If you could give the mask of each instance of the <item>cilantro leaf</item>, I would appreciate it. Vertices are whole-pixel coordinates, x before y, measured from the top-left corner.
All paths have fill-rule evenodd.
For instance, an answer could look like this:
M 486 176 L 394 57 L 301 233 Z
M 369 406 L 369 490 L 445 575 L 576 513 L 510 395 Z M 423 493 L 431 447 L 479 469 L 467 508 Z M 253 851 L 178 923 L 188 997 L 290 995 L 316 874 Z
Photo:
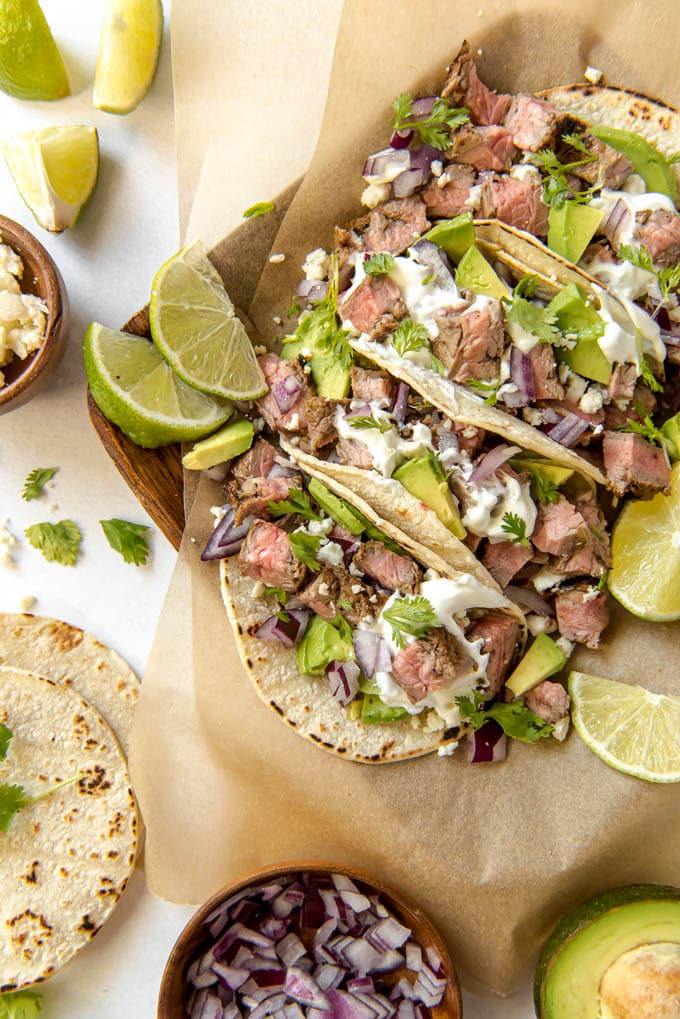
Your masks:
M 475 391 L 485 396 L 485 403 L 490 406 L 495 406 L 498 398 L 498 391 L 501 384 L 500 380 L 492 381 L 488 381 L 477 379 L 469 379 L 466 384 Z
M 528 470 L 531 476 L 531 494 L 533 499 L 542 505 L 549 503 L 556 503 L 559 498 L 559 488 L 539 464 L 523 462 L 517 469 L 523 471 Z
M 0 832 L 7 832 L 11 825 L 16 814 L 30 802 L 23 787 L 19 785 L 14 785 L 2 784 L 0 787 Z
M 585 162 L 593 161 L 596 157 L 589 151 L 581 136 L 575 133 L 564 133 L 561 140 L 571 147 L 581 152 L 589 157 Z
M 364 272 L 370 276 L 375 276 L 386 275 L 395 268 L 396 264 L 394 256 L 388 253 L 377 253 L 372 255 L 364 261 L 363 266 Z
M 654 273 L 652 258 L 648 249 L 643 245 L 630 245 L 622 244 L 619 248 L 619 255 L 620 259 L 628 261 L 633 265 L 647 272 Z
M 345 370 L 349 368 L 353 361 L 353 351 L 347 339 L 349 333 L 338 326 L 337 300 L 338 296 L 338 268 L 337 257 L 333 254 L 331 262 L 331 274 L 326 295 L 314 308 L 302 317 L 293 333 L 285 337 L 285 342 L 301 341 L 301 346 L 317 353 L 330 356 L 337 366 Z
M 526 535 L 526 521 L 518 514 L 508 512 L 503 515 L 501 526 L 501 530 L 511 536 L 510 541 L 515 544 L 518 544 L 529 549 L 529 542 Z
M 644 356 L 640 356 L 640 373 L 644 383 L 645 383 L 652 392 L 662 392 L 664 387 L 663 386 L 656 377 L 648 360 Z
M 254 204 L 244 211 L 243 218 L 254 218 L 259 217 L 274 211 L 276 207 L 274 201 L 267 201 Z
M 281 605 L 285 606 L 287 601 L 287 592 L 281 588 L 266 586 L 263 593 L 263 597 L 275 597 Z
M 46 484 L 55 474 L 58 468 L 54 467 L 48 468 L 37 468 L 30 472 L 25 480 L 22 497 L 26 501 L 30 501 L 39 498 L 43 493 L 44 488 Z
M 596 591 L 601 592 L 607 590 L 608 582 L 608 572 L 604 571 L 601 575 L 598 582 L 596 586 Z
M 604 181 L 603 172 L 591 188 L 576 192 L 569 183 L 569 176 L 574 169 L 597 160 L 596 156 L 590 153 L 580 138 L 572 134 L 566 134 L 561 137 L 565 142 L 582 153 L 584 158 L 563 164 L 552 149 L 546 149 L 531 154 L 531 162 L 542 170 L 546 175 L 543 180 L 543 201 L 548 205 L 558 208 L 562 208 L 567 200 L 583 203 L 587 202 L 595 192 L 602 188 Z
M 445 366 L 442 361 L 433 354 L 432 353 L 430 368 L 434 371 L 439 375 L 444 376 L 447 374 Z
M 458 127 L 469 121 L 469 111 L 465 108 L 451 107 L 446 99 L 440 97 L 435 100 L 431 113 L 424 115 L 413 115 L 413 101 L 410 95 L 403 93 L 396 98 L 393 104 L 392 130 L 399 132 L 415 131 L 420 141 L 442 151 L 450 146 L 450 129 Z
M 680 286 L 680 264 L 675 265 L 662 268 L 657 275 L 659 286 L 661 290 L 664 301 L 667 300 L 671 293 L 677 290 Z
M 538 277 L 534 274 L 527 274 L 519 278 L 514 288 L 513 294 L 519 297 L 530 298 L 535 292 L 538 285 Z
M 145 532 L 150 528 L 146 525 L 137 524 L 121 519 L 114 518 L 99 521 L 103 531 L 110 546 L 121 555 L 126 563 L 131 563 L 135 565 L 146 565 L 149 553 L 148 544 L 144 536 Z
M 24 990 L 16 992 L 10 992 L 0 995 L 0 1019 L 34 1019 L 42 1009 L 43 1001 L 43 996 L 37 992 L 28 990 Z
M 641 418 L 638 422 L 628 417 L 626 425 L 618 427 L 617 431 L 631 431 L 637 433 L 645 439 L 651 444 L 665 448 L 665 438 L 661 431 L 655 426 L 650 416 L 641 414 L 639 405 L 636 405 L 636 409 Z
M 269 509 L 273 516 L 279 516 L 291 513 L 300 515 L 303 519 L 321 521 L 323 516 L 312 508 L 311 501 L 308 493 L 301 489 L 291 489 L 286 499 L 277 501 L 269 500 L 267 504 Z
M 508 703 L 495 703 L 487 710 L 482 709 L 483 699 L 477 691 L 472 691 L 472 698 L 464 696 L 457 697 L 456 701 L 463 719 L 467 722 L 470 729 L 474 732 L 481 728 L 488 719 L 493 718 L 508 736 L 523 742 L 533 743 L 550 735 L 553 727 L 527 708 L 521 700 Z
M 429 347 L 429 336 L 426 328 L 422 324 L 414 322 L 411 318 L 406 318 L 401 321 L 398 327 L 391 335 L 390 339 L 393 347 L 398 355 L 402 358 L 408 351 L 415 351 Z
M 321 535 L 312 535 L 304 531 L 296 531 L 288 535 L 291 548 L 296 558 L 313 572 L 317 572 L 321 569 L 321 565 L 316 559 L 321 543 Z
M 339 599 L 337 604 L 339 608 L 343 609 L 345 611 L 351 611 L 353 605 L 348 601 L 344 599 Z
M 291 302 L 287 310 L 286 315 L 287 319 L 293 318 L 300 314 L 302 310 L 302 306 L 298 303 L 297 299 L 297 295 L 294 294 L 291 300 Z
M 49 562 L 56 562 L 62 565 L 73 566 L 77 560 L 82 539 L 81 531 L 71 519 L 66 519 L 55 523 L 47 522 L 37 523 L 26 528 L 24 532 L 30 544 L 42 553 L 43 557 Z
M 13 732 L 4 723 L 0 722 L 0 761 L 5 759 L 13 736 Z
M 424 596 L 416 596 L 412 597 L 397 597 L 389 608 L 383 612 L 383 617 L 391 626 L 395 643 L 402 649 L 405 645 L 405 634 L 410 634 L 417 638 L 423 637 L 434 627 L 438 624 L 437 617 L 430 602 Z
M 347 420 L 351 427 L 357 429 L 377 429 L 383 434 L 391 430 L 395 425 L 384 418 L 377 418 L 368 415 L 364 416 L 349 417 Z
M 508 308 L 506 312 L 506 320 L 515 323 L 522 329 L 537 337 L 542 342 L 550 343 L 561 334 L 556 324 L 557 320 L 557 314 L 547 308 L 533 303 L 522 295 L 532 295 L 537 285 L 536 277 L 525 277 L 521 278 L 515 288 L 511 299 L 503 299 Z

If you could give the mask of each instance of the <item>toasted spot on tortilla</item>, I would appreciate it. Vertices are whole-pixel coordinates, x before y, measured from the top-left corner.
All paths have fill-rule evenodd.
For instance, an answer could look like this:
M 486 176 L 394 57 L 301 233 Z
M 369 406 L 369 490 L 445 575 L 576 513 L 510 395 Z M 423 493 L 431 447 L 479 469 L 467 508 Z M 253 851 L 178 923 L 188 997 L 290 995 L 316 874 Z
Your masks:
M 70 626 L 59 621 L 55 621 L 52 625 L 51 629 L 51 633 L 55 643 L 60 651 L 69 651 L 83 642 L 83 631 L 75 627 Z

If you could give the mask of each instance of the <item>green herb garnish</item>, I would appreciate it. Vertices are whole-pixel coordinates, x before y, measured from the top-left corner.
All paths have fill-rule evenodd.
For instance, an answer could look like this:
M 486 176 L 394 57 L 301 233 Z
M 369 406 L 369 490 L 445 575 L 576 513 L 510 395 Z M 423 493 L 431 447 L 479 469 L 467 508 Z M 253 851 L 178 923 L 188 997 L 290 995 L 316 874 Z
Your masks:
M 430 368 L 434 371 L 439 375 L 443 376 L 447 375 L 445 366 L 443 362 L 432 353 Z
M 661 431 L 655 426 L 650 416 L 642 414 L 640 405 L 636 403 L 636 410 L 640 417 L 639 421 L 628 418 L 625 426 L 621 426 L 616 430 L 627 432 L 635 432 L 647 440 L 650 444 L 659 446 L 665 449 L 665 438 Z
M 363 269 L 366 275 L 371 276 L 375 276 L 386 275 L 394 269 L 396 265 L 394 256 L 388 253 L 377 253 L 372 255 L 363 262 Z
M 377 429 L 383 434 L 390 431 L 396 425 L 384 418 L 376 418 L 372 416 L 360 416 L 350 417 L 346 419 L 352 428 L 359 429 Z
M 308 493 L 301 489 L 291 489 L 286 499 L 277 501 L 269 500 L 267 504 L 270 512 L 275 517 L 291 513 L 301 516 L 303 519 L 319 521 L 323 519 L 321 514 L 316 511 L 312 508 L 311 501 Z
M 0 762 L 6 758 L 10 743 L 13 737 L 13 732 L 4 723 L 0 722 Z
M 501 530 L 511 536 L 510 539 L 512 543 L 520 545 L 529 549 L 529 542 L 526 535 L 526 521 L 518 514 L 514 514 L 509 512 L 504 514 L 501 524 Z
M 605 570 L 601 575 L 595 589 L 599 592 L 605 591 L 607 589 L 608 581 L 608 574 Z
M 640 374 L 644 382 L 652 392 L 662 392 L 664 387 L 663 386 L 656 377 L 649 362 L 642 354 L 640 357 Z
M 534 743 L 543 738 L 550 736 L 553 730 L 553 726 L 528 709 L 520 700 L 509 703 L 495 703 L 487 710 L 482 709 L 483 700 L 477 691 L 472 691 L 472 697 L 460 696 L 455 699 L 462 716 L 473 732 L 481 728 L 488 719 L 494 719 L 501 727 L 506 735 L 523 742 Z
M 44 488 L 46 484 L 55 474 L 58 468 L 54 467 L 48 468 L 37 468 L 30 472 L 25 480 L 22 497 L 26 501 L 30 501 L 39 498 L 43 493 Z
M 316 559 L 321 543 L 321 535 L 312 535 L 304 531 L 296 531 L 288 535 L 291 548 L 296 558 L 313 572 L 318 572 L 321 568 L 321 564 Z
M 556 325 L 557 314 L 545 307 L 533 303 L 526 298 L 534 293 L 538 281 L 535 276 L 524 276 L 518 282 L 513 291 L 512 298 L 504 298 L 503 303 L 507 306 L 506 317 L 507 321 L 516 323 L 521 329 L 534 335 L 542 342 L 552 343 L 561 333 Z
M 602 188 L 604 181 L 603 175 L 591 188 L 581 191 L 575 191 L 570 185 L 568 179 L 574 169 L 597 160 L 597 156 L 589 152 L 581 139 L 574 134 L 566 134 L 561 137 L 565 142 L 582 153 L 584 158 L 567 163 L 562 163 L 551 148 L 531 154 L 531 162 L 542 170 L 546 175 L 543 180 L 543 202 L 558 209 L 562 207 L 567 200 L 583 203 L 587 203 L 594 193 Z
M 390 339 L 393 347 L 398 355 L 402 357 L 408 352 L 423 349 L 429 347 L 429 336 L 427 330 L 422 324 L 414 322 L 411 318 L 407 318 L 402 320 L 397 329 L 391 335 Z
M 144 535 L 149 529 L 148 525 L 143 525 L 116 518 L 99 521 L 103 531 L 110 546 L 121 555 L 126 563 L 137 565 L 145 565 L 148 559 L 149 551 L 148 544 Z
M 263 594 L 264 597 L 275 597 L 281 605 L 285 606 L 287 601 L 287 592 L 281 588 L 265 586 Z
M 79 773 L 72 778 L 58 782 L 42 792 L 32 797 L 28 796 L 23 786 L 4 784 L 0 785 L 0 833 L 8 831 L 17 813 L 28 805 L 35 803 L 49 796 L 61 788 L 79 782 L 84 776 Z
M 294 294 L 287 310 L 286 315 L 287 319 L 293 318 L 299 315 L 302 310 L 302 306 L 298 303 L 296 294 L 295 296 Z
M 302 317 L 293 333 L 285 337 L 285 342 L 301 341 L 301 346 L 330 357 L 338 367 L 347 370 L 353 362 L 353 351 L 347 340 L 348 332 L 338 326 L 337 300 L 338 296 L 338 270 L 337 257 L 333 255 L 331 261 L 331 274 L 326 295 L 315 307 Z
M 501 380 L 487 381 L 479 379 L 469 379 L 466 384 L 475 391 L 485 396 L 485 403 L 490 406 L 495 406 L 498 398 L 498 391 L 501 385 Z
M 413 116 L 413 98 L 404 92 L 396 98 L 393 104 L 392 130 L 399 132 L 414 131 L 421 142 L 443 151 L 451 145 L 450 129 L 461 126 L 469 121 L 469 111 L 465 108 L 455 108 L 450 106 L 446 99 L 437 98 L 429 115 L 421 117 Z
M 620 258 L 645 271 L 655 275 L 662 295 L 662 304 L 667 301 L 671 293 L 677 290 L 680 285 L 680 264 L 665 267 L 658 271 L 654 269 L 651 253 L 644 245 L 624 245 L 620 246 L 618 254 Z
M 56 562 L 62 565 L 73 566 L 77 560 L 82 539 L 81 531 L 72 520 L 66 519 L 57 523 L 45 522 L 34 524 L 25 529 L 24 533 L 31 545 L 42 553 L 43 557 L 49 562 Z
M 276 207 L 274 201 L 267 201 L 254 204 L 244 211 L 243 218 L 254 218 L 259 217 L 274 211 Z
M 423 637 L 438 623 L 436 614 L 430 602 L 424 596 L 415 596 L 413 597 L 397 597 L 389 608 L 383 612 L 383 617 L 391 626 L 395 643 L 402 649 L 405 645 L 405 633 L 418 638 Z

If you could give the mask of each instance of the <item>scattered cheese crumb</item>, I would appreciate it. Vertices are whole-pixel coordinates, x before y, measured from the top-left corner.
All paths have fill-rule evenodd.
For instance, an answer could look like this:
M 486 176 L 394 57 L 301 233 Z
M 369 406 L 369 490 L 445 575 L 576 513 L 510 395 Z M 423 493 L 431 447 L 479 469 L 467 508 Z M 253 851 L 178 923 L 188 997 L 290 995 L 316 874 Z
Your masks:
M 0 565 L 8 566 L 13 564 L 14 560 L 10 550 L 18 546 L 18 541 L 8 528 L 9 521 L 9 517 L 4 517 L 0 522 Z
M 361 198 L 361 204 L 367 208 L 372 209 L 376 207 L 383 202 L 389 199 L 391 191 L 389 183 L 381 183 L 379 184 L 369 184 L 362 193 Z
M 603 77 L 603 72 L 602 70 L 589 65 L 584 72 L 584 79 L 592 84 L 599 84 Z
M 448 756 L 452 756 L 459 747 L 459 742 L 455 741 L 439 748 L 437 752 L 438 756 L 443 757 Z
M 22 360 L 38 349 L 44 340 L 47 320 L 47 307 L 37 296 L 22 293 L 19 282 L 24 272 L 23 262 L 18 254 L 8 245 L 0 243 L 0 369 L 15 358 Z M 0 388 L 5 384 L 4 373 L 0 370 Z
M 285 259 L 285 254 L 281 253 L 276 253 L 271 255 L 270 255 L 268 260 L 270 263 L 277 264 L 282 263 Z
M 355 594 L 361 593 L 362 589 L 363 591 L 362 585 L 358 584 L 353 584 L 351 587 L 351 592 Z
M 264 583 L 260 581 L 255 581 L 257 582 L 253 585 L 252 594 L 254 598 L 262 598 L 265 592 L 265 587 Z
M 30 594 L 24 596 L 20 598 L 18 603 L 19 609 L 23 612 L 27 612 L 35 605 L 36 601 L 36 597 Z
M 585 593 L 583 599 L 584 603 L 586 603 L 597 598 L 601 592 L 600 592 L 596 586 L 591 586 Z
M 193 536 L 192 535 L 190 539 L 191 543 L 196 544 L 197 542 L 197 538 Z
M 320 595 L 325 596 L 329 596 L 329 586 L 325 581 L 319 584 L 318 591 Z
M 542 411 L 539 409 L 528 407 L 524 407 L 522 410 L 522 415 L 525 421 L 534 427 L 540 426 L 544 420 Z
M 266 346 L 260 344 L 253 347 L 254 351 L 257 356 L 265 355 L 267 352 Z
M 594 414 L 602 408 L 603 404 L 603 395 L 598 386 L 590 385 L 579 401 L 579 408 L 585 413 L 590 414 Z
M 334 526 L 334 522 L 332 518 L 328 517 L 321 520 L 310 520 L 307 525 L 307 532 L 312 535 L 327 535 Z
M 281 316 L 277 315 L 275 315 L 271 317 L 275 324 L 280 325 L 282 324 L 282 320 Z
M 216 528 L 226 513 L 228 506 L 210 506 L 210 511 L 214 518 L 215 518 L 213 527 Z
M 573 642 L 564 637 L 559 637 L 555 642 L 566 658 L 569 658 L 573 650 L 574 646 Z
M 431 165 L 431 172 L 435 177 L 439 177 L 443 171 L 443 162 L 440 160 L 434 160 Z
M 570 718 L 568 714 L 553 724 L 553 729 L 551 735 L 560 742 L 564 741 L 568 732 L 570 724 Z
M 344 561 L 344 555 L 342 547 L 335 542 L 329 541 L 319 549 L 317 556 L 317 560 L 329 566 L 333 565 L 338 566 Z M 320 585 L 320 591 L 322 585 Z
M 328 255 L 324 248 L 319 247 L 308 253 L 302 267 L 305 274 L 305 278 L 310 281 L 323 281 L 326 277 L 326 270 Z
M 477 49 L 477 55 L 481 57 L 482 56 L 484 51 L 481 47 Z

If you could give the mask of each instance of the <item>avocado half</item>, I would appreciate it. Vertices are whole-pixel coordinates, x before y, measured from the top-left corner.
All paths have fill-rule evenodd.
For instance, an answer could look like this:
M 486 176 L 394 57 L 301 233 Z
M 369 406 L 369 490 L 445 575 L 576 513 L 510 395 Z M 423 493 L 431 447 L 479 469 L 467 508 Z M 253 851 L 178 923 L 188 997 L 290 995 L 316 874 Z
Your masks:
M 599 986 L 604 973 L 624 953 L 641 945 L 664 942 L 680 944 L 680 889 L 668 886 L 638 884 L 610 890 L 586 901 L 560 921 L 543 948 L 536 970 L 534 985 L 535 1014 L 541 1019 L 598 1019 L 600 1013 Z

